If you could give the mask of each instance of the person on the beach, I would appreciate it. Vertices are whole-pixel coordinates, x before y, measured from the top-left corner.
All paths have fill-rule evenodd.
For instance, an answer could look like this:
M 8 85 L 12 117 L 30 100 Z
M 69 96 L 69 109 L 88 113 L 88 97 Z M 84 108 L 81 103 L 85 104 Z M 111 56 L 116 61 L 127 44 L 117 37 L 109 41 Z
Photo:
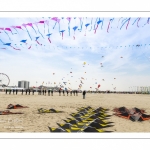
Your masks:
M 11 88 L 9 91 L 9 94 L 11 94 Z
M 8 91 L 6 88 L 6 93 L 7 95 L 7 91 Z
M 29 92 L 29 96 L 30 94 L 30 89 L 28 90 Z
M 28 91 L 26 88 L 26 96 Z
M 34 91 L 35 92 L 33 88 L 32 94 L 34 95 Z
M 73 92 L 73 93 L 75 97 L 75 89 Z
M 45 90 L 45 97 L 46 95 L 46 88 Z
M 86 91 L 83 91 L 83 99 L 85 99 Z
M 76 96 L 78 96 L 78 89 L 76 92 Z
M 63 96 L 65 96 L 65 91 L 63 89 Z
M 53 88 L 51 91 L 51 96 L 53 96 Z
M 18 92 L 18 89 L 16 89 L 16 96 Z
M 61 96 L 61 90 L 59 88 L 59 96 Z
M 15 91 L 15 90 L 14 88 L 13 91 L 13 95 Z
M 72 96 L 72 91 L 70 91 L 70 96 Z
M 43 90 L 43 96 L 44 94 L 44 88 Z
M 68 95 L 68 90 L 66 91 L 67 93 L 67 97 Z
M 23 94 L 23 88 L 22 90 L 22 96 Z
M 50 96 L 50 90 L 48 90 L 48 96 Z

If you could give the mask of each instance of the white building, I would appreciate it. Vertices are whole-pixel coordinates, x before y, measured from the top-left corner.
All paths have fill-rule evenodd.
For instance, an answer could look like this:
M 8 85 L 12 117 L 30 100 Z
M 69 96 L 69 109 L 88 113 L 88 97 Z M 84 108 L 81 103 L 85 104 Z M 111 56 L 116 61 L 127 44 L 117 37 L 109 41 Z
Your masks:
M 18 81 L 18 86 L 19 88 L 23 88 L 28 89 L 29 87 L 29 82 L 27 81 Z

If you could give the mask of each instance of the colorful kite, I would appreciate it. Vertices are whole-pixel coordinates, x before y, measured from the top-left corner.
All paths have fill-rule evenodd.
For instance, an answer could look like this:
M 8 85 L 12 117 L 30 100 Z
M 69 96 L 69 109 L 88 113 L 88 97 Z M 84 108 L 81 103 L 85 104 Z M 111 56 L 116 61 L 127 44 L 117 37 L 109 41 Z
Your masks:
M 11 43 L 5 43 L 7 44 L 3 44 L 9 46 L 16 50 L 20 50 L 21 49 L 13 48 L 15 47 L 11 46 Z

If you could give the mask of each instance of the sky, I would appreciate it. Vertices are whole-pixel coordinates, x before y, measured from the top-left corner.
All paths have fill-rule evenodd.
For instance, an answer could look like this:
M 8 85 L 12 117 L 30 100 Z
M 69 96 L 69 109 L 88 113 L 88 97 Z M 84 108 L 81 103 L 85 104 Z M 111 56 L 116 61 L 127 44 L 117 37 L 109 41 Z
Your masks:
M 18 85 L 18 81 L 25 80 L 30 82 L 30 87 L 43 85 L 52 86 L 58 86 L 62 85 L 68 89 L 78 89 L 81 84 L 81 90 L 97 90 L 95 89 L 103 90 L 130 91 L 134 89 L 138 86 L 150 86 L 150 37 L 149 39 L 150 31 L 150 22 L 148 17 L 143 18 L 133 17 L 116 17 L 112 18 L 104 17 L 71 17 L 70 21 L 65 17 L 58 17 L 59 20 L 52 20 L 53 16 L 49 17 L 22 18 L 22 17 L 0 18 L 0 73 L 4 73 L 8 75 L 10 79 L 10 85 Z M 24 28 L 23 24 L 32 23 L 32 27 L 28 25 Z M 16 28 L 15 29 L 11 26 L 21 26 L 22 29 Z M 11 43 L 11 46 L 5 45 L 7 43 Z M 26 39 L 26 43 L 20 42 Z M 6 30 L 6 28 L 12 29 L 10 31 Z M 62 30 L 65 30 L 62 37 Z M 49 38 L 46 34 L 51 34 Z M 37 42 L 35 37 L 39 37 Z M 72 29 L 77 26 L 75 31 Z M 44 21 L 44 23 L 40 23 L 40 21 Z M 5 27 L 5 31 L 1 29 Z M 86 24 L 89 24 L 86 29 Z M 100 83 L 100 88 L 97 87 Z

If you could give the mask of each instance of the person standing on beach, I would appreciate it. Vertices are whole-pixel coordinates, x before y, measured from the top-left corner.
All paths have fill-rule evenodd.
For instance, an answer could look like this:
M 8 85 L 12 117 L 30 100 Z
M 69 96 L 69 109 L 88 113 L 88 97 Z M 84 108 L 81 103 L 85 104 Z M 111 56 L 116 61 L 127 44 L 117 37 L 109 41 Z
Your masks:
M 76 92 L 76 96 L 78 96 L 78 89 Z
M 83 91 L 83 99 L 85 99 L 86 91 Z
M 45 90 L 45 97 L 46 95 L 46 88 Z
M 67 93 L 67 97 L 68 95 L 68 90 L 66 91 Z
M 18 89 L 16 89 L 16 96 L 18 92 Z
M 63 89 L 63 96 L 65 96 L 65 91 Z
M 22 96 L 23 94 L 23 88 L 22 90 Z
M 61 90 L 59 88 L 59 96 L 61 96 Z
M 34 90 L 33 88 L 32 94 L 34 95 Z
M 73 92 L 73 93 L 75 97 L 75 89 Z
M 29 92 L 29 96 L 30 94 L 30 89 L 28 90 Z
M 6 93 L 7 95 L 7 91 L 8 91 L 6 88 Z
M 26 88 L 26 96 L 28 91 Z
M 44 88 L 43 90 L 43 96 L 44 94 Z
M 13 95 L 15 91 L 13 88 Z
M 11 94 L 11 88 L 9 91 L 9 94 Z
M 70 96 L 72 96 L 72 91 L 70 91 Z
M 53 88 L 51 91 L 51 96 L 53 96 Z
M 50 96 L 50 90 L 48 90 L 48 96 Z

